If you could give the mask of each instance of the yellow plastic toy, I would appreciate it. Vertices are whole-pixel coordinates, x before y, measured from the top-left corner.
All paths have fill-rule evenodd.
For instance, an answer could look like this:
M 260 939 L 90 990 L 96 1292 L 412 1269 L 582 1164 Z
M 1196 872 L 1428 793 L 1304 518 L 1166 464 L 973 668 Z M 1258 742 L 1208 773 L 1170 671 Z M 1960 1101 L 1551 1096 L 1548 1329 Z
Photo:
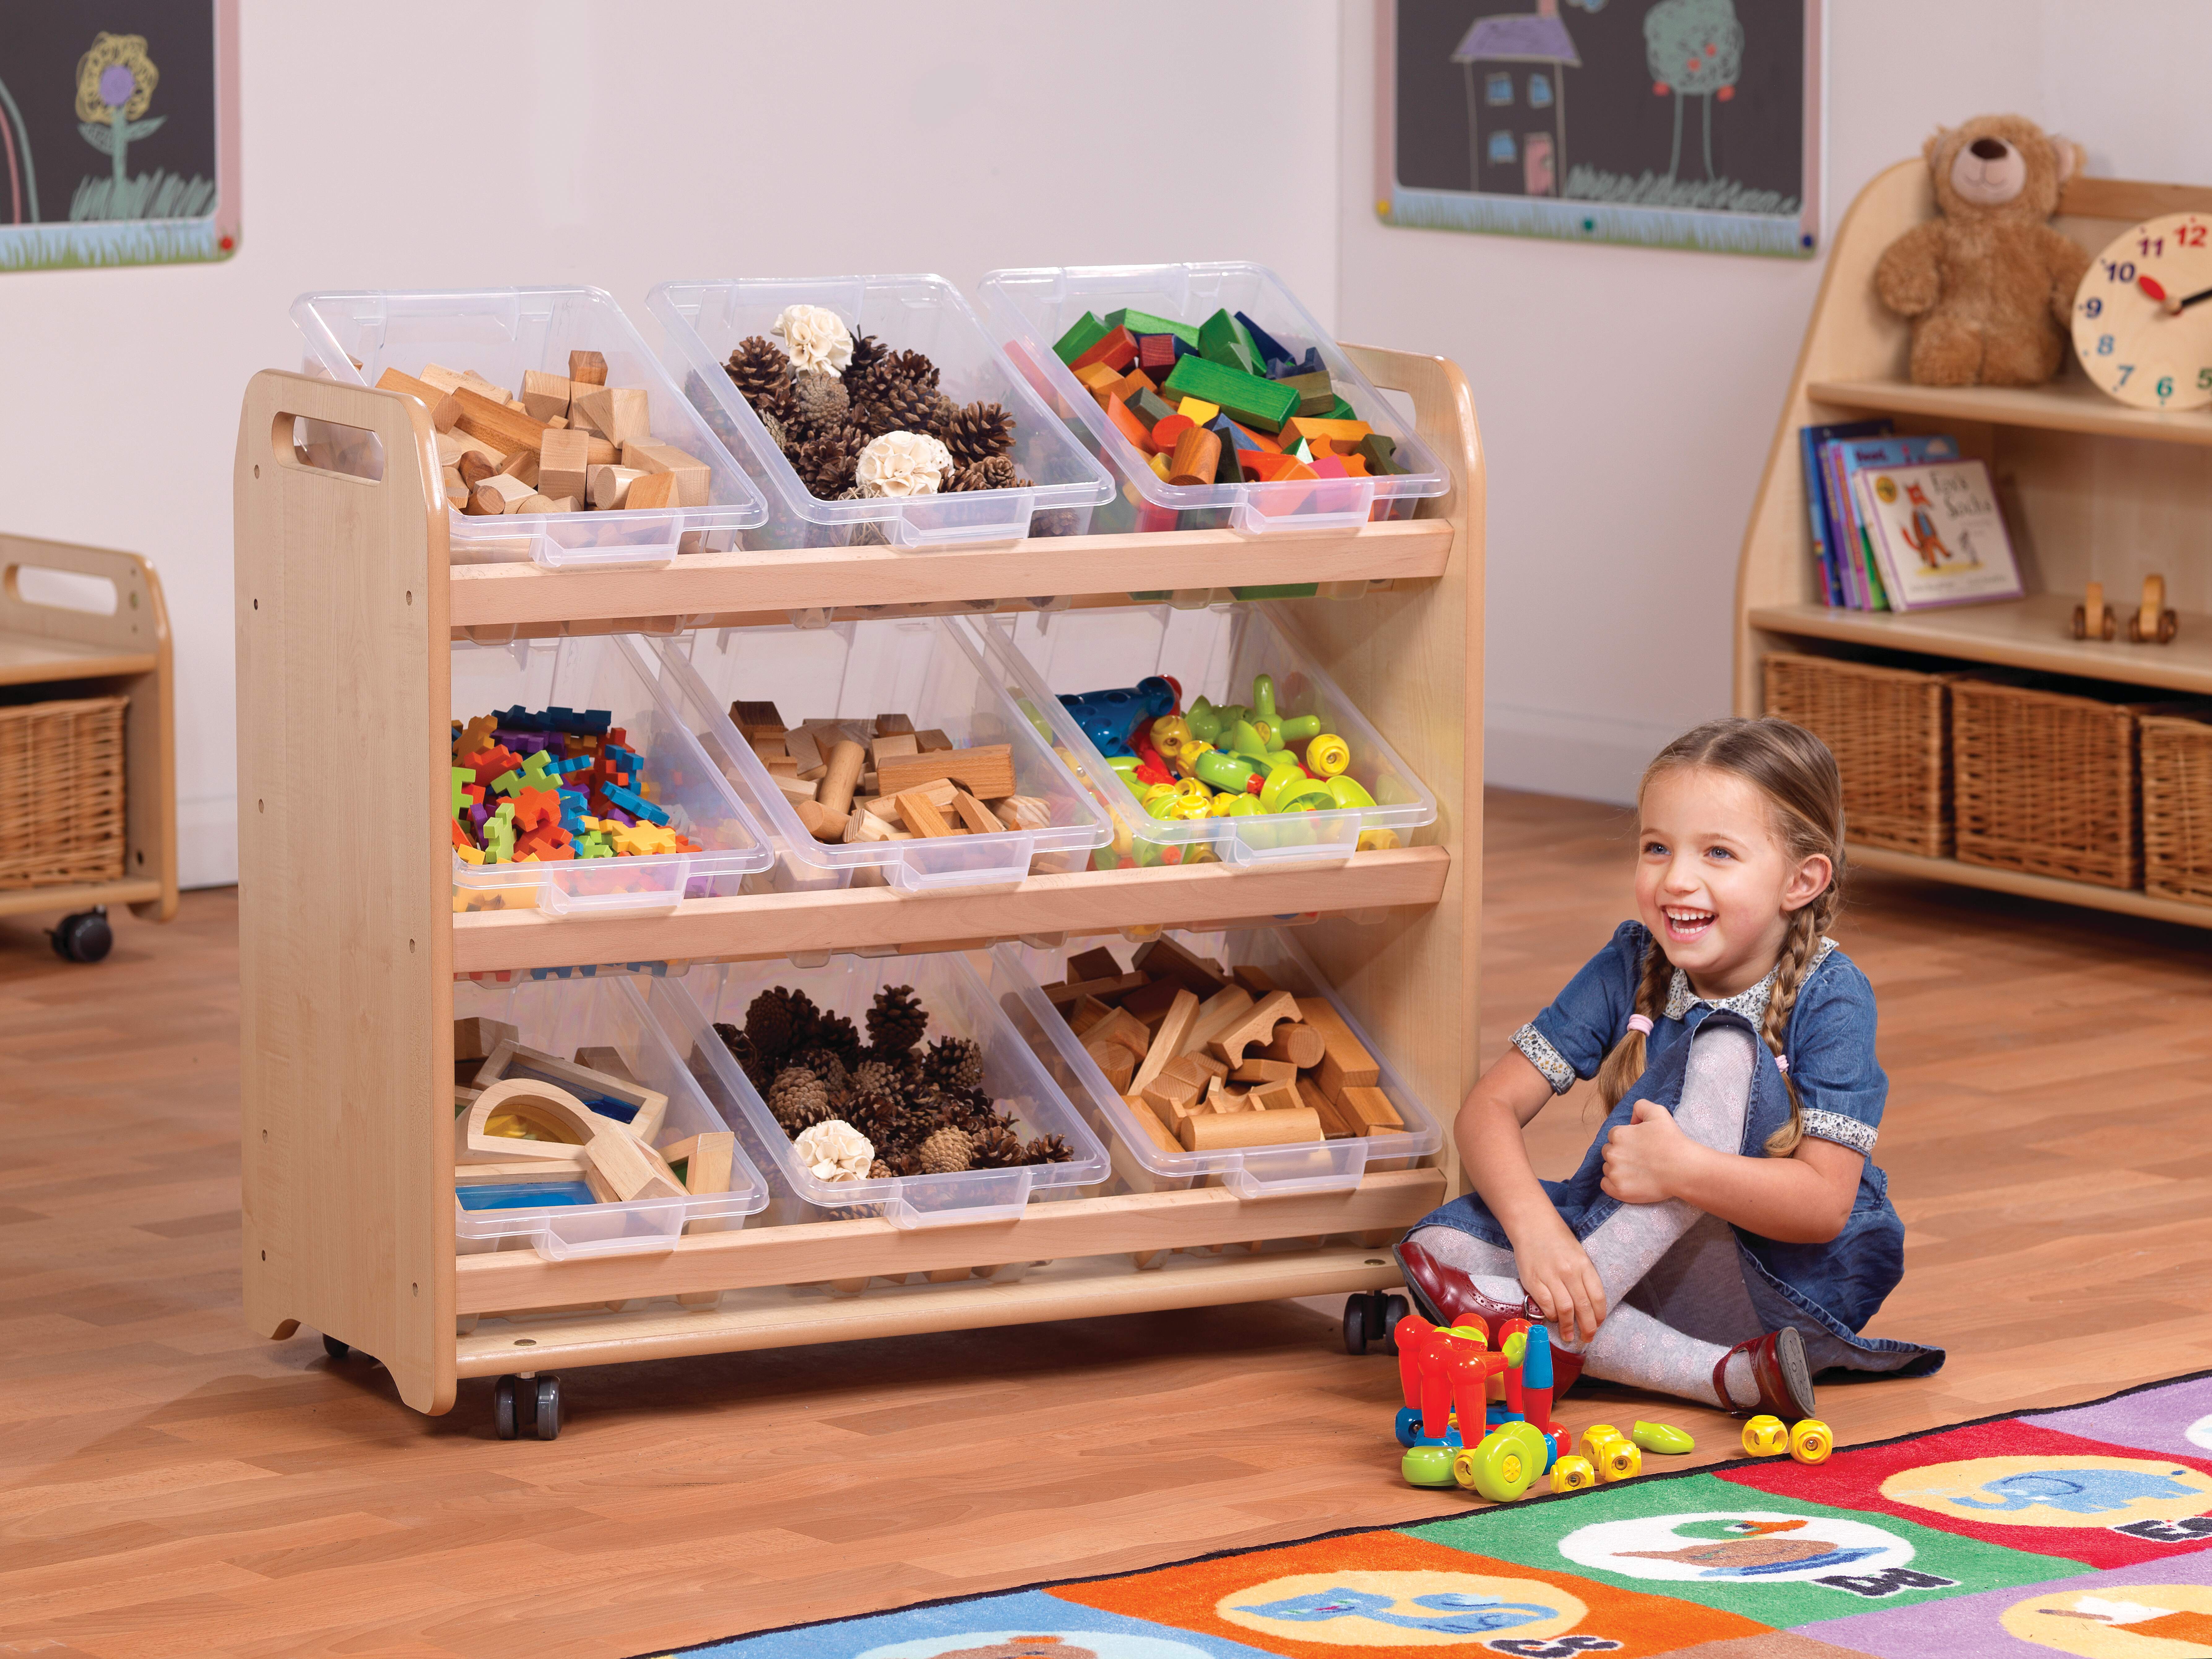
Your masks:
M 1603 1443 L 1596 1462 L 1597 1471 L 1601 1479 L 1609 1483 L 1632 1478 L 1642 1474 L 1642 1452 L 1633 1443 L 1617 1434 Z
M 1313 738 L 1306 749 L 1305 763 L 1316 775 L 1325 778 L 1342 774 L 1348 767 L 1350 760 L 1348 745 L 1343 738 L 1334 734 L 1324 733 Z
M 1555 1493 L 1570 1492 L 1586 1489 L 1596 1483 L 1596 1473 L 1589 1461 L 1578 1455 L 1568 1455 L 1557 1459 L 1549 1474 L 1550 1490 Z
M 1761 1413 L 1748 1419 L 1744 1425 L 1741 1434 L 1741 1443 L 1746 1453 L 1756 1456 L 1777 1455 L 1789 1450 L 1789 1431 L 1780 1419 L 1771 1414 Z
M 1793 1425 L 1789 1433 L 1789 1451 L 1793 1459 L 1803 1464 L 1814 1465 L 1826 1462 L 1832 1449 L 1832 1433 L 1828 1425 L 1818 1419 L 1805 1419 Z
M 1583 1432 L 1580 1442 L 1587 1455 L 1595 1462 L 1604 1443 L 1613 1439 L 1620 1437 L 1619 1429 L 1611 1424 L 1600 1423 L 1589 1425 Z

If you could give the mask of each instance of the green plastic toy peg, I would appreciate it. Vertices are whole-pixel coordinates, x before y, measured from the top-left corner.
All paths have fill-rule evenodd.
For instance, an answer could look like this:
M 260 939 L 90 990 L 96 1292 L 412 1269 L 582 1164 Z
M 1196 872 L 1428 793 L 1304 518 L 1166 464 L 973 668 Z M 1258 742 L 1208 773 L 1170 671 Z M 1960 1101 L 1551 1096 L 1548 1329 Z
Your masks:
M 1275 724 L 1274 730 L 1278 739 L 1285 746 L 1307 741 L 1319 734 L 1322 729 L 1320 717 L 1315 714 L 1284 717 Z
M 1191 736 L 1209 744 L 1218 743 L 1225 727 L 1224 710 L 1200 696 L 1185 713 L 1184 719 Z
M 1695 1442 L 1690 1434 L 1676 1426 L 1660 1423 L 1638 1420 L 1634 1423 L 1629 1437 L 1634 1444 L 1644 1450 L 1659 1454 L 1686 1454 L 1694 1450 Z
M 1278 718 L 1273 683 L 1271 676 L 1262 673 L 1255 676 L 1253 683 L 1252 697 L 1253 717 L 1256 720 L 1264 722 L 1271 726 L 1277 723 Z
M 1267 775 L 1261 793 L 1261 810 L 1269 812 L 1325 810 L 1336 805 L 1325 785 L 1310 778 L 1294 763 L 1276 768 Z
M 1264 740 L 1248 718 L 1237 720 L 1224 745 L 1230 750 L 1257 759 L 1263 758 L 1276 746 Z
M 1233 793 L 1247 793 L 1251 778 L 1260 775 L 1260 767 L 1239 755 L 1213 750 L 1199 754 L 1193 766 L 1193 775 L 1212 787 Z
M 1334 805 L 1340 808 L 1364 808 L 1375 806 L 1376 803 L 1363 786 L 1347 775 L 1339 775 L 1327 780 L 1324 787 L 1332 799 Z

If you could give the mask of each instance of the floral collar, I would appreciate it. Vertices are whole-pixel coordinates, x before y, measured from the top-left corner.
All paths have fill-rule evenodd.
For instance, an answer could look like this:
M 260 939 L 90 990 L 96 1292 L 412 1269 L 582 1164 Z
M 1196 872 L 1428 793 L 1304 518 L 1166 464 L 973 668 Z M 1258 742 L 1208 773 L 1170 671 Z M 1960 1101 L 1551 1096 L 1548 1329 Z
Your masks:
M 1678 967 L 1674 973 L 1663 1016 L 1680 1022 L 1692 1006 L 1701 1003 L 1711 1009 L 1738 1013 L 1755 1026 L 1762 1023 L 1778 971 L 1778 963 L 1760 981 L 1743 992 L 1725 999 L 1709 999 L 1696 997 L 1685 970 Z M 1833 939 L 1822 937 L 1808 979 L 1838 946 Z

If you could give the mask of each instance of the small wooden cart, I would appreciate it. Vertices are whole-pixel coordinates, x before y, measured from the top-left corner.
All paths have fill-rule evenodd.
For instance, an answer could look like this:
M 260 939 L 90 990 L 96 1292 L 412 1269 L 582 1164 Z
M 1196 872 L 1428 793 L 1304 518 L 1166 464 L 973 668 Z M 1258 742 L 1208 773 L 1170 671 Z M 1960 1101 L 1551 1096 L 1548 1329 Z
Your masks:
M 142 919 L 167 922 L 178 908 L 172 650 L 161 584 L 149 562 L 127 552 L 0 534 L 0 698 L 9 705 L 124 696 L 124 845 L 120 872 L 112 879 L 0 888 L 0 915 L 59 911 L 68 913 L 52 933 L 57 951 L 71 961 L 98 961 L 110 946 L 105 907 L 125 903 Z M 81 609 L 35 598 L 39 572 L 59 572 L 109 586 L 114 598 L 110 610 Z
M 235 465 L 240 730 L 245 1307 L 255 1331 L 281 1339 L 303 1323 L 384 1362 L 405 1403 L 433 1414 L 451 1409 L 459 1378 L 999 1324 L 1395 1287 L 1402 1279 L 1385 1245 L 1456 1186 L 1450 1139 L 1431 1166 L 1369 1173 L 1354 1189 L 1249 1200 L 1221 1186 L 1034 1204 L 1018 1219 L 904 1231 L 880 1219 L 836 1219 L 686 1236 L 665 1252 L 552 1261 L 530 1250 L 456 1256 L 450 1098 L 454 975 L 609 963 L 971 947 L 987 939 L 1055 939 L 1320 913 L 1298 939 L 1413 1090 L 1447 1118 L 1475 1078 L 1481 836 L 1482 458 L 1466 379 L 1445 360 L 1346 347 L 1373 381 L 1411 394 L 1420 434 L 1443 459 L 1453 487 L 1409 520 L 1311 532 L 1143 533 L 951 548 L 916 557 L 884 546 L 694 554 L 662 568 L 550 572 L 526 563 L 447 566 L 447 524 L 427 411 L 404 396 L 270 370 L 246 388 Z M 1275 603 L 1275 614 L 1436 793 L 1441 817 L 1411 845 L 1320 865 L 1208 865 L 1036 876 L 1005 890 L 909 895 L 883 888 L 686 900 L 672 912 L 557 919 L 532 910 L 454 913 L 451 900 L 449 641 L 681 624 L 718 628 L 859 605 L 917 611 L 1006 605 L 1056 588 L 1080 605 L 1127 605 L 1127 592 L 1311 582 L 1319 596 Z M 291 441 L 297 417 L 363 428 L 381 441 L 381 478 L 309 467 Z M 859 1296 L 793 1294 L 791 1286 L 914 1280 Z M 964 1272 L 1014 1262 L 1052 1265 L 1009 1284 Z

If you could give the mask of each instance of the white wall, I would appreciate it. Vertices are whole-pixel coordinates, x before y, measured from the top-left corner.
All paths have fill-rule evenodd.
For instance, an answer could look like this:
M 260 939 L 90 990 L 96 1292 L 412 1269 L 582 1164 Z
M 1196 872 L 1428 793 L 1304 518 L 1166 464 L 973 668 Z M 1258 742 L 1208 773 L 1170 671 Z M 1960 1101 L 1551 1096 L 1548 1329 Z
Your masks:
M 1374 0 L 1346 0 L 1342 26 L 1340 333 L 1352 339 L 1450 356 L 1468 372 L 1483 428 L 1488 463 L 1487 774 L 1494 783 L 1626 800 L 1646 758 L 1684 726 L 1728 708 L 1731 593 L 1739 545 L 1820 273 L 1820 264 L 1386 228 L 1373 214 Z M 2212 107 L 2199 83 L 2212 54 L 2212 7 L 2196 0 L 1829 0 L 1827 231 L 1868 178 L 1917 150 L 1929 130 L 1980 112 L 2017 110 L 2083 143 L 2093 173 L 2195 182 L 2212 175 Z
M 1311 135 L 1335 128 L 1337 10 L 1332 0 L 1255 7 L 1121 0 L 1108 11 L 981 0 L 956 6 L 659 0 L 650 7 L 559 0 L 387 0 L 373 9 L 246 0 L 242 24 L 244 164 L 241 250 L 225 265 L 0 276 L 0 453 L 8 456 L 6 527 L 16 533 L 118 547 L 149 555 L 161 571 L 177 643 L 182 875 L 192 885 L 230 880 L 235 871 L 230 473 L 239 393 L 258 368 L 299 366 L 288 306 L 304 289 L 591 283 L 610 289 L 650 337 L 642 295 L 655 281 L 680 276 L 929 270 L 967 288 L 992 266 L 1241 258 L 1273 264 L 1326 320 L 1336 310 L 1336 170 L 1327 143 L 1277 150 L 1286 110 Z M 1221 149 L 1196 170 L 1202 189 L 1169 188 L 1171 144 L 1186 133 Z M 1219 174 L 1237 155 L 1282 171 L 1288 190 L 1227 187 Z M 1133 79 L 1138 42 L 1158 47 Z

